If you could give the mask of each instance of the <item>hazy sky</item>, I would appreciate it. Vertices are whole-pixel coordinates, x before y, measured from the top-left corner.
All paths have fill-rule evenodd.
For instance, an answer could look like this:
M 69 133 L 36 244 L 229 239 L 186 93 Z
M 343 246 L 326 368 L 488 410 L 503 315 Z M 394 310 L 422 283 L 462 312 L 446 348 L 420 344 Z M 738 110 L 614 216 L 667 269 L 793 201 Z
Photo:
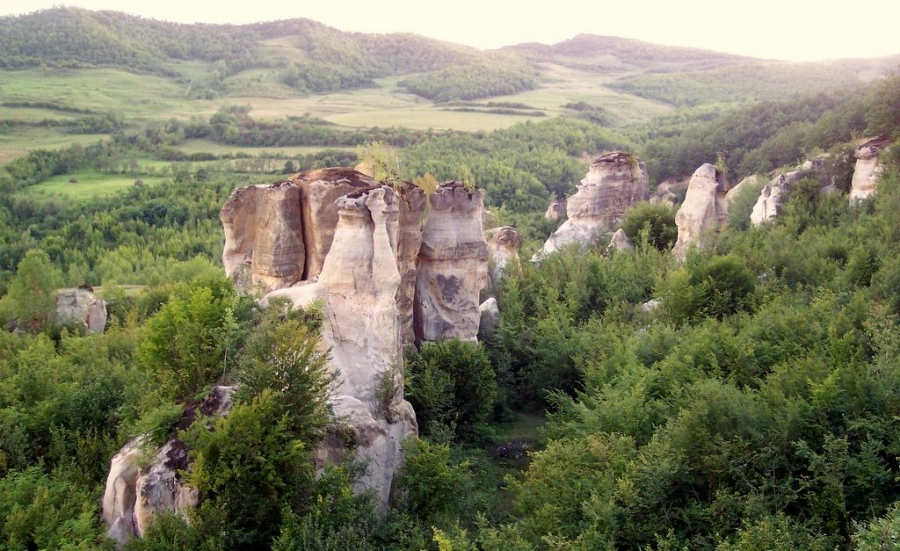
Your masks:
M 299 17 L 311 18 L 342 30 L 368 32 L 409 32 L 486 49 L 530 41 L 554 43 L 582 33 L 628 37 L 662 44 L 691 46 L 758 57 L 795 60 L 812 60 L 900 54 L 900 0 L 869 0 L 854 2 L 827 0 L 638 0 L 599 1 L 565 0 L 302 0 L 290 2 L 266 0 L 248 2 L 173 0 L 68 0 L 62 3 L 86 8 L 117 10 L 152 18 L 178 22 L 243 23 Z M 60 0 L 2 0 L 0 14 L 26 13 L 61 4 Z

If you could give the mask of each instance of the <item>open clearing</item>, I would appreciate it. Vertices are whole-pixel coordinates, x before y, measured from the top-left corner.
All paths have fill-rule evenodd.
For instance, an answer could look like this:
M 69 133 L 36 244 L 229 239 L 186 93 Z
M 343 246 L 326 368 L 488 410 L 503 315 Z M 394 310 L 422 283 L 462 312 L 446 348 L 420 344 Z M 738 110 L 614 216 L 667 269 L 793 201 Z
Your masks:
M 55 198 L 78 201 L 91 199 L 98 196 L 113 194 L 134 185 L 135 181 L 139 178 L 147 185 L 155 185 L 169 178 L 158 176 L 136 176 L 117 174 L 110 175 L 89 171 L 81 171 L 70 174 L 55 176 L 37 185 L 29 187 L 24 190 L 27 195 L 42 199 Z M 69 178 L 77 178 L 77 183 L 70 183 Z

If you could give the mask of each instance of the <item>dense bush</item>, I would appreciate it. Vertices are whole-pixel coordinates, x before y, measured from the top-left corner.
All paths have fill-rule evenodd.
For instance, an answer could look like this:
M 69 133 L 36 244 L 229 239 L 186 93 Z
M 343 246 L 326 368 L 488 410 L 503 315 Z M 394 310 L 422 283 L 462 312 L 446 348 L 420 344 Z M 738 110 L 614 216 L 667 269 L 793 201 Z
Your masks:
M 675 211 L 667 205 L 643 202 L 635 205 L 626 211 L 621 222 L 621 228 L 633 243 L 640 243 L 646 238 L 647 244 L 661 250 L 669 249 L 674 245 L 679 233 L 675 221 Z
M 433 343 L 426 343 L 419 352 L 410 351 L 406 360 L 406 397 L 413 404 L 423 435 L 436 436 L 448 430 L 461 439 L 474 439 L 482 431 L 494 407 L 497 391 L 497 387 L 494 370 L 484 349 L 476 344 L 453 340 L 446 340 Z

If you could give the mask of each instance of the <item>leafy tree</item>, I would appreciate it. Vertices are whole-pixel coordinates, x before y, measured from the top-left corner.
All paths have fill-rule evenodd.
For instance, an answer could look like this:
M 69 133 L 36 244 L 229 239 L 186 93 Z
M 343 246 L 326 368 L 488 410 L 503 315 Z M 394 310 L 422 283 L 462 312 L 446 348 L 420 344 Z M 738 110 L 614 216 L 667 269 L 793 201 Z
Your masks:
M 409 354 L 406 360 L 406 396 L 414 406 L 424 434 L 434 434 L 442 426 L 451 428 L 459 438 L 470 439 L 476 437 L 483 428 L 493 410 L 497 389 L 494 371 L 484 349 L 476 344 L 451 339 L 424 344 L 420 352 Z
M 635 205 L 626 211 L 622 219 L 621 226 L 626 235 L 635 243 L 640 243 L 645 233 L 648 244 L 660 250 L 670 249 L 677 239 L 677 227 L 675 223 L 675 212 L 669 207 L 662 204 L 652 204 L 648 202 L 642 202 Z
M 49 324 L 55 311 L 56 291 L 62 280 L 62 276 L 58 268 L 51 263 L 47 253 L 42 250 L 33 250 L 28 252 L 18 266 L 16 275 L 10 283 L 7 294 L 0 302 L 0 314 L 8 320 L 15 319 L 24 327 L 34 331 Z

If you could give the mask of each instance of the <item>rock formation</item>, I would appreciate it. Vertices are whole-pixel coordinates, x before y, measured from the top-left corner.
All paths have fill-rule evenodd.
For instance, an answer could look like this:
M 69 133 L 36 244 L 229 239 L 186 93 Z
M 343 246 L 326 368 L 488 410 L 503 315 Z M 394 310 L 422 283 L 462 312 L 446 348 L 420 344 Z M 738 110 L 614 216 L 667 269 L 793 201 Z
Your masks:
M 375 490 L 379 507 L 386 507 L 394 474 L 402 465 L 400 445 L 405 438 L 418 434 L 415 415 L 410 404 L 403 399 L 402 364 L 401 326 L 397 300 L 402 278 L 398 266 L 398 246 L 402 199 L 390 187 L 380 186 L 348 194 L 335 202 L 339 217 L 330 247 L 317 282 L 276 291 L 265 297 L 287 296 L 300 307 L 319 300 L 323 309 L 322 345 L 331 351 L 329 367 L 340 374 L 339 384 L 328 400 L 339 426 L 349 430 L 353 445 L 348 450 L 345 440 L 332 435 L 316 452 L 320 466 L 345 459 L 349 452 L 354 458 L 367 464 L 367 471 L 356 483 L 360 490 Z
M 566 207 L 568 218 L 564 224 L 548 238 L 542 249 L 531 260 L 538 260 L 563 248 L 574 243 L 580 244 L 583 249 L 595 244 L 600 235 L 612 233 L 627 208 L 637 202 L 649 200 L 648 176 L 644 164 L 631 154 L 617 151 L 602 155 L 593 162 L 587 175 L 579 184 L 577 192 L 567 200 Z
M 543 219 L 550 221 L 555 221 L 566 218 L 567 214 L 566 205 L 566 198 L 558 198 L 552 200 L 548 206 Z
M 296 183 L 300 191 L 300 200 L 302 211 L 302 226 L 303 236 L 307 251 L 304 275 L 303 279 L 312 280 L 320 274 L 326 257 L 330 249 L 339 217 L 334 205 L 336 200 L 352 192 L 375 185 L 374 180 L 354 170 L 335 168 L 328 168 L 301 174 Z
M 672 207 L 682 202 L 688 184 L 688 180 L 665 180 L 657 185 L 656 189 L 650 195 L 649 201 L 654 204 L 663 204 Z
M 58 326 L 72 326 L 82 330 L 87 334 L 100 333 L 104 331 L 107 320 L 107 312 L 106 303 L 87 289 L 75 288 L 60 291 L 57 296 L 53 323 Z
M 419 258 L 415 303 L 415 331 L 417 340 L 432 341 L 447 337 L 473 341 L 477 338 L 479 322 L 479 294 L 488 281 L 488 251 L 482 227 L 483 192 L 476 189 L 467 189 L 460 183 L 452 182 L 440 186 L 430 197 L 431 209 L 424 228 Z
M 239 288 L 248 289 L 254 288 L 266 292 L 293 284 L 302 279 L 305 259 L 305 247 L 303 242 L 299 195 L 299 189 L 293 182 L 285 181 L 269 186 L 252 186 L 235 190 L 219 214 L 225 230 L 225 247 L 223 251 L 223 262 L 227 275 L 233 279 Z
M 317 276 L 332 239 L 337 219 L 333 206 L 334 200 L 353 191 L 374 185 L 374 180 L 351 169 L 332 168 L 297 174 L 289 180 L 266 186 L 253 186 L 235 189 L 220 214 L 226 237 L 223 258 L 226 273 L 242 289 L 258 289 L 264 294 Z
M 178 471 L 189 467 L 188 449 L 175 436 L 151 454 L 149 461 L 145 457 L 145 436 L 138 436 L 130 440 L 112 460 L 102 501 L 102 518 L 108 527 L 107 535 L 121 546 L 134 536 L 141 537 L 156 516 L 165 513 L 176 513 L 185 514 L 187 510 L 197 506 L 199 497 L 196 489 L 183 484 Z M 209 396 L 191 413 L 195 415 L 197 411 L 206 416 L 218 415 L 226 417 L 232 405 L 231 396 L 234 387 L 215 387 Z
M 850 201 L 853 202 L 867 198 L 875 193 L 876 185 L 881 173 L 881 167 L 878 161 L 878 154 L 889 143 L 884 138 L 875 138 L 862 141 L 855 152 L 856 162 L 852 179 L 850 194 Z
M 490 297 L 479 306 L 480 322 L 479 333 L 484 335 L 496 329 L 499 325 L 500 317 L 500 313 L 497 301 L 495 297 Z
M 513 228 L 508 225 L 484 231 L 484 238 L 487 244 L 489 267 L 490 287 L 495 289 L 501 280 L 511 271 L 516 272 L 520 267 L 520 261 L 518 253 L 522 243 L 523 237 Z
M 417 274 L 418 257 L 422 241 L 422 229 L 421 224 L 425 211 L 427 198 L 421 189 L 412 185 L 405 185 L 399 188 L 399 233 L 397 247 L 397 261 L 401 279 L 397 295 L 397 304 L 400 317 L 401 335 L 404 345 L 408 345 L 414 342 L 415 338 L 414 323 L 414 303 Z
M 804 171 L 792 171 L 775 177 L 767 184 L 762 189 L 760 195 L 751 212 L 750 219 L 752 225 L 756 226 L 775 219 L 781 212 L 781 208 L 788 193 L 793 184 L 804 178 Z
M 691 246 L 702 248 L 710 235 L 718 231 L 727 221 L 727 204 L 724 198 L 729 188 L 725 175 L 714 166 L 707 163 L 698 168 L 691 177 L 684 201 L 676 214 L 676 225 L 678 229 L 678 238 L 672 252 L 675 257 L 683 260 Z

